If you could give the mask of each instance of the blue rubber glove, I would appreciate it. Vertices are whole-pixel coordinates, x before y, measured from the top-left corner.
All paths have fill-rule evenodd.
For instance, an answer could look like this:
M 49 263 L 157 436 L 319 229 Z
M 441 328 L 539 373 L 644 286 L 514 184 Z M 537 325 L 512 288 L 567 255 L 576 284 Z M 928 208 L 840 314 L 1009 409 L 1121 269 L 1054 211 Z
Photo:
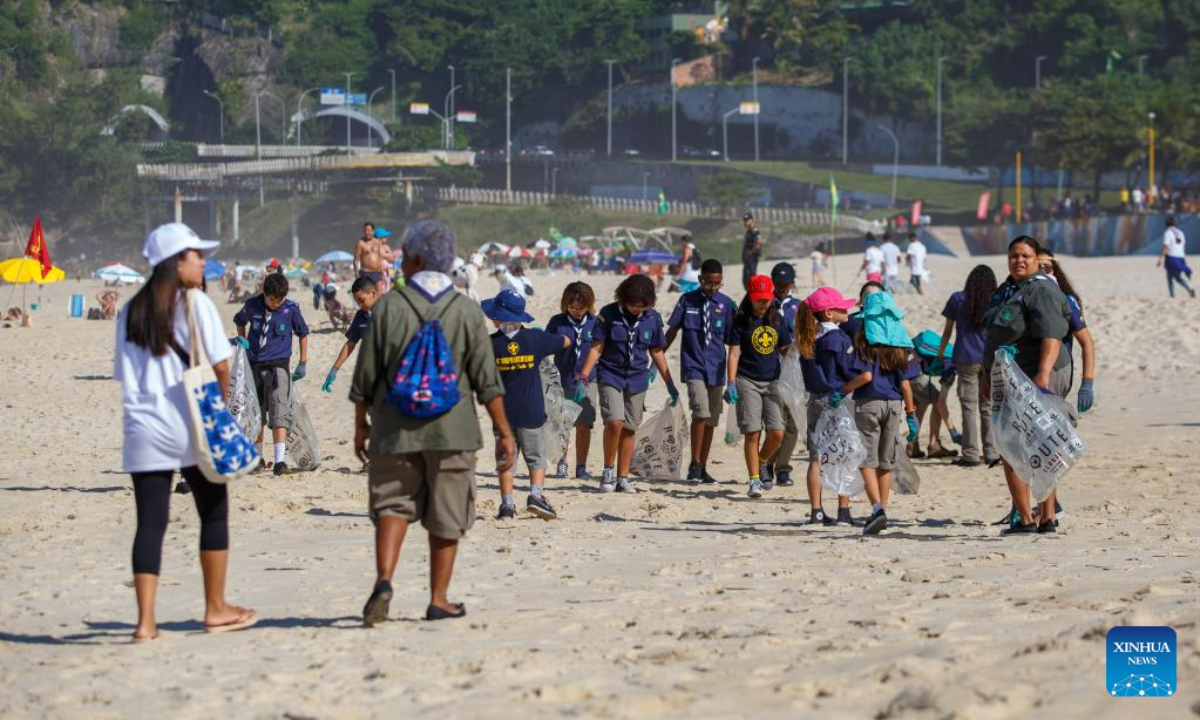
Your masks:
M 234 338 L 234 343 L 240 346 L 244 350 L 249 351 L 250 347 L 248 339 L 245 337 L 239 336 Z
M 673 381 L 668 380 L 666 386 L 667 390 L 670 396 L 670 405 L 672 408 L 677 406 L 679 400 L 680 394 Z
M 906 414 L 906 420 L 908 429 L 907 442 L 911 443 L 917 441 L 919 434 L 920 425 L 915 413 L 915 412 Z
M 737 404 L 739 397 L 735 383 L 728 383 L 723 396 L 726 403 L 733 405 Z
M 336 379 L 339 370 L 335 367 L 331 367 L 321 388 L 322 392 L 328 394 L 332 393 L 332 386 Z
M 656 368 L 651 367 L 649 375 L 648 385 L 653 385 L 657 378 L 657 372 Z
M 1090 379 L 1083 379 L 1078 392 L 1077 405 L 1077 409 L 1080 414 L 1085 413 L 1093 407 L 1095 400 L 1093 385 L 1094 381 Z
M 306 362 L 301 362 L 297 365 L 295 370 L 292 375 L 292 382 L 298 381 L 306 376 Z
M 571 401 L 581 405 L 587 395 L 588 387 L 588 377 L 582 373 L 577 373 L 574 378 L 576 382 L 576 388 L 571 397 Z
M 829 401 L 829 407 L 836 409 L 839 407 L 845 396 L 843 394 L 835 392 L 830 396 Z

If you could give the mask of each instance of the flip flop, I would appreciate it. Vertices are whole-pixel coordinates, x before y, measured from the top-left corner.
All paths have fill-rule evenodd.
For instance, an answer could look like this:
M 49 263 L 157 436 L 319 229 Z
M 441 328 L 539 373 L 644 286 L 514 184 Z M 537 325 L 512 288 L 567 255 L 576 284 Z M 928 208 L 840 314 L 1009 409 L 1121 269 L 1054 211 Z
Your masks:
M 234 622 L 217 625 L 213 625 L 205 624 L 205 633 L 223 633 L 241 630 L 248 628 L 256 624 L 258 619 L 256 611 L 252 610 L 248 610 L 239 616 Z
M 456 603 L 451 605 L 459 612 L 452 612 L 433 605 L 428 605 L 426 616 L 426 621 L 431 621 L 460 618 L 466 615 L 465 605 L 461 603 Z

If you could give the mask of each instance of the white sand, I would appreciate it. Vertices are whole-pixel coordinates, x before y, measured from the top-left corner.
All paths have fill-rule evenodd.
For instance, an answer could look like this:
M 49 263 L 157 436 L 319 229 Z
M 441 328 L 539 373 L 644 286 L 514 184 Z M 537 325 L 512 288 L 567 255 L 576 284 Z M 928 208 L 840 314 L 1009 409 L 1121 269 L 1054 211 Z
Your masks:
M 427 566 L 424 532 L 414 528 L 401 561 L 391 622 L 370 632 L 359 628 L 359 614 L 374 579 L 372 529 L 365 515 L 366 483 L 352 455 L 348 370 L 331 397 L 318 391 L 341 337 L 324 331 L 313 336 L 309 378 L 300 384 L 328 458 L 321 471 L 277 480 L 261 475 L 234 488 L 229 599 L 258 608 L 262 621 L 251 632 L 204 636 L 195 515 L 189 498 L 174 497 L 158 606 L 162 640 L 138 647 L 127 643 L 136 617 L 129 562 L 135 515 L 128 477 L 120 472 L 120 390 L 110 377 L 113 325 L 65 318 L 66 293 L 82 288 L 72 283 L 48 288 L 34 330 L 0 329 L 0 501 L 0 688 L 0 717 L 459 717 L 555 715 L 621 717 L 800 717 L 820 710 L 829 717 L 926 718 L 1125 717 L 1139 711 L 1163 718 L 1200 713 L 1200 525 L 1198 509 L 1200 301 L 1167 301 L 1162 273 L 1147 258 L 1064 260 L 1083 298 L 1099 350 L 1098 407 L 1080 425 L 1091 452 L 1064 481 L 1061 497 L 1069 512 L 1059 536 L 1001 540 L 990 523 L 1009 505 L 1000 472 L 922 464 L 922 495 L 894 498 L 892 530 L 865 542 L 854 529 L 802 527 L 808 511 L 803 483 L 752 502 L 744 496 L 741 449 L 718 444 L 711 469 L 724 483 L 713 487 L 674 482 L 643 483 L 637 496 L 601 495 L 573 480 L 549 484 L 563 520 L 494 522 L 498 493 L 489 449 L 481 453 L 479 522 L 462 549 L 451 594 L 470 608 L 466 621 L 424 624 Z M 1104 633 L 1118 624 L 1170 624 L 1179 632 L 1179 694 L 1145 704 L 1106 696 Z M 932 295 L 900 297 L 911 331 L 941 327 L 940 308 L 977 260 L 934 257 Z M 534 314 L 544 323 L 569 277 L 538 277 Z M 616 278 L 593 279 L 602 297 L 610 297 Z M 651 410 L 666 399 L 661 383 L 652 391 Z M 840 286 L 846 287 L 852 260 L 844 259 Z M 598 431 L 590 468 L 600 469 Z

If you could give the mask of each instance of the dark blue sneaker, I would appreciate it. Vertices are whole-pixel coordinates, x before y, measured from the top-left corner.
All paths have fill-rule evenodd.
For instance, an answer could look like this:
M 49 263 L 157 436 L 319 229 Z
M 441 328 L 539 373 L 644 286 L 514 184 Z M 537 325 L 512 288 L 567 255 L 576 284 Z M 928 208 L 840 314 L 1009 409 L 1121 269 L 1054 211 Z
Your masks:
M 863 535 L 877 535 L 887 527 L 887 517 L 885 511 L 881 509 L 873 514 L 863 527 Z
M 497 515 L 497 520 L 515 519 L 516 515 L 516 509 L 515 505 L 502 504 Z
M 527 503 L 527 511 L 536 516 L 544 520 L 552 520 L 558 517 L 556 512 L 552 506 L 546 498 L 544 494 L 536 495 L 531 494 L 528 498 Z
M 776 484 L 782 487 L 789 487 L 795 484 L 790 474 L 790 471 L 779 471 L 776 480 Z

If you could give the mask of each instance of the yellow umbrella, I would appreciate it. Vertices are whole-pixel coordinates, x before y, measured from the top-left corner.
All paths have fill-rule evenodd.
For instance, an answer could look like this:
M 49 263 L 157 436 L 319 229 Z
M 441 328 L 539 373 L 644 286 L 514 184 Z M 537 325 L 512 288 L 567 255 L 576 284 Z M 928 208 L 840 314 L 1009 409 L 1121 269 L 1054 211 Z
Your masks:
M 54 266 L 43 278 L 41 274 L 41 266 L 38 260 L 23 257 L 6 260 L 0 263 L 0 279 L 9 283 L 20 284 L 35 283 L 40 285 L 62 281 L 65 277 L 64 270 Z

